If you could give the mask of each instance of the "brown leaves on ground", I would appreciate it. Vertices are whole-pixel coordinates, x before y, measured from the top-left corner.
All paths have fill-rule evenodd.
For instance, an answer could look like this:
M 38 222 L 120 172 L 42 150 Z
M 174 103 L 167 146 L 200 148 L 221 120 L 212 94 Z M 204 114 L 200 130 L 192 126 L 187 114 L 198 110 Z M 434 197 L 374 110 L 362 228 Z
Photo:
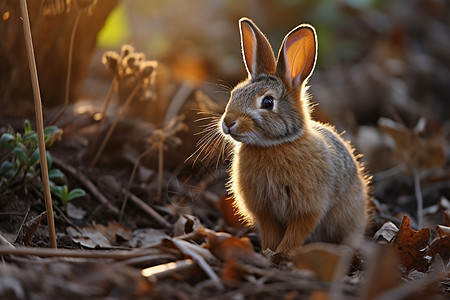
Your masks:
M 430 231 L 427 227 L 416 231 L 410 228 L 410 220 L 408 216 L 405 216 L 395 239 L 393 243 L 396 247 L 400 262 L 407 270 L 416 270 L 424 272 L 428 270 L 430 263 L 425 257 L 425 251 L 428 245 L 428 241 L 430 237 Z
M 436 229 L 436 236 L 430 244 L 431 231 L 427 228 L 423 228 L 417 231 L 411 228 L 410 223 L 410 217 L 404 216 L 399 230 L 392 222 L 386 222 L 374 236 L 374 240 L 382 244 L 389 244 L 395 247 L 397 256 L 400 264 L 404 267 L 406 272 L 417 270 L 423 273 L 428 272 L 433 261 L 438 260 L 443 260 L 444 264 L 448 263 L 450 256 L 450 227 L 438 225 Z

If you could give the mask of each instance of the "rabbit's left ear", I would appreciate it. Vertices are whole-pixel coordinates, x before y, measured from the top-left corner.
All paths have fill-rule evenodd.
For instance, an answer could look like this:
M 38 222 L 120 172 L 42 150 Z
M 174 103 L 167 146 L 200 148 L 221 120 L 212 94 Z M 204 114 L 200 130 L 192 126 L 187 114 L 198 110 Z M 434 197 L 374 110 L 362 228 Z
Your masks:
M 280 49 L 278 57 L 276 73 L 279 77 L 284 79 L 286 83 L 292 87 L 295 86 L 299 87 L 302 83 L 310 77 L 314 69 L 317 56 L 317 39 L 315 30 L 311 25 L 304 24 L 295 28 L 287 34 Z
M 267 39 L 255 24 L 249 18 L 241 18 L 239 21 L 239 25 L 241 37 L 241 45 L 244 61 L 249 77 L 253 77 L 262 73 L 275 74 L 276 65 L 273 51 Z

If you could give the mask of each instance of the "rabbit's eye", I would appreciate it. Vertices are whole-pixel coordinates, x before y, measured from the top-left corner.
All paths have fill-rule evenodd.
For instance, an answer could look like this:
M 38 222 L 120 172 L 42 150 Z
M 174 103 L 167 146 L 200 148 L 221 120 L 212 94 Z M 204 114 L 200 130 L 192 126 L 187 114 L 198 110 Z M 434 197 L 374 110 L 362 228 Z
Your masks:
M 261 103 L 261 108 L 263 109 L 272 110 L 274 106 L 274 100 L 271 96 L 267 96 L 265 97 L 264 97 Z

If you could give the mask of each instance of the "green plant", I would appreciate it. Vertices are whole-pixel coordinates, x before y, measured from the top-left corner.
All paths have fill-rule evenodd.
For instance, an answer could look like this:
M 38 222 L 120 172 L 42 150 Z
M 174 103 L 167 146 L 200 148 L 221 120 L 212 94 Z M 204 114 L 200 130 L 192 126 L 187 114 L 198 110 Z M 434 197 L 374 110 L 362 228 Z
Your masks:
M 31 183 L 40 187 L 40 183 L 38 182 L 39 150 L 37 133 L 32 130 L 30 122 L 26 119 L 24 122 L 24 133 L 16 132 L 12 129 L 2 135 L 0 139 L 0 149 L 6 149 L 8 152 L 4 160 L 0 165 L 0 191 L 2 192 L 10 188 L 25 186 Z M 75 198 L 86 195 L 84 191 L 80 189 L 75 189 L 69 192 L 67 185 L 67 181 L 63 172 L 58 169 L 52 169 L 52 161 L 50 153 L 46 150 L 47 166 L 49 170 L 49 176 L 51 192 L 61 200 L 65 209 L 69 201 Z M 50 147 L 62 138 L 62 130 L 55 126 L 49 126 L 44 129 L 44 139 L 46 147 Z
M 72 200 L 80 197 L 84 197 L 86 194 L 84 190 L 79 188 L 74 189 L 69 192 L 67 185 L 63 185 L 61 186 L 55 185 L 51 180 L 50 182 L 50 188 L 52 193 L 60 199 L 64 207 L 64 210 L 67 211 L 67 207 L 68 203 Z

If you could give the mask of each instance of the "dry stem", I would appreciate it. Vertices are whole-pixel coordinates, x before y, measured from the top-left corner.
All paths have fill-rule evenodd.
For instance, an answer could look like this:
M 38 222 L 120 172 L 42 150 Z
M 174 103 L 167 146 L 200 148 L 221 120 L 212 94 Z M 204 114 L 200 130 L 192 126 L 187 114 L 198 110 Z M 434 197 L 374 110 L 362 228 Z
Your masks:
M 126 206 L 131 185 L 134 178 L 141 159 L 146 155 L 153 150 L 152 147 L 149 147 L 149 148 L 139 155 L 136 160 L 135 164 L 128 182 L 127 191 L 124 196 L 124 198 L 120 212 L 119 217 L 119 222 L 122 222 L 124 211 Z
M 26 0 L 20 0 L 24 31 L 28 59 L 33 90 L 34 100 L 36 115 L 36 124 L 38 139 L 40 157 L 42 182 L 44 191 L 44 195 L 46 207 L 50 244 L 52 248 L 57 248 L 52 202 L 50 189 L 45 146 L 44 133 L 44 127 L 42 107 L 39 84 L 32 40 L 30 23 L 29 20 Z

